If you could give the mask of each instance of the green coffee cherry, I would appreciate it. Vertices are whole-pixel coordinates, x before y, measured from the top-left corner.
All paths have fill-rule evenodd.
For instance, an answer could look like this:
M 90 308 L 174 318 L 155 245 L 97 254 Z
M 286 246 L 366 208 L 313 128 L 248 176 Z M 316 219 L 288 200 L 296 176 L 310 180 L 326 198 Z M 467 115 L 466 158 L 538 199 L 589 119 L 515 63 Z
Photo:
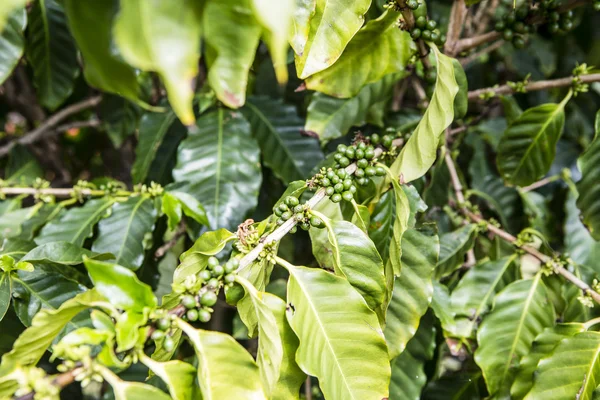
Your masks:
M 358 167 L 354 173 L 355 177 L 360 178 L 364 177 L 365 175 L 365 171 L 363 169 L 359 168 Z
M 196 300 L 194 296 L 190 295 L 183 295 L 181 299 L 181 303 L 185 308 L 190 309 L 195 308 L 196 306 Z
M 328 186 L 330 187 L 327 187 L 325 193 L 326 191 L 327 196 L 331 196 L 333 195 L 335 191 L 333 187 L 332 186 Z
M 349 191 L 353 194 L 355 194 L 357 190 L 356 186 L 352 185 L 348 190 Z
M 336 171 L 336 173 L 337 177 L 341 179 L 345 179 L 348 175 L 347 171 L 343 168 L 341 168 Z
M 289 210 L 288 206 L 284 203 L 281 203 L 278 207 L 280 211 L 284 212 Z
M 165 335 L 164 331 L 160 330 L 156 330 L 152 333 L 151 338 L 153 340 L 158 341 L 164 338 L 165 336 Z
M 203 270 L 199 273 L 198 277 L 199 275 L 200 280 L 205 281 L 205 282 L 211 279 L 212 277 L 212 275 L 210 271 L 208 270 Z
M 322 228 L 326 225 L 324 223 L 319 217 L 315 216 L 311 216 L 310 221 L 310 225 L 316 228 Z
M 215 278 L 211 278 L 207 283 L 206 286 L 210 288 L 215 289 L 219 287 L 219 280 Z
M 346 191 L 347 190 L 351 187 L 353 183 L 352 179 L 345 179 L 343 182 L 343 187 Z
M 235 280 L 235 275 L 231 273 L 228 274 L 223 277 L 224 283 L 229 284 L 233 283 Z
M 162 318 L 158 320 L 156 324 L 157 329 L 162 331 L 166 331 L 170 328 L 171 324 L 171 323 L 170 319 L 164 318 Z
M 340 153 L 344 153 L 346 151 L 347 147 L 347 146 L 343 144 L 339 144 L 337 147 L 337 151 Z
M 427 18 L 423 16 L 419 16 L 415 21 L 415 25 L 419 28 L 422 29 L 426 27 L 427 23 Z
M 371 146 L 370 146 L 365 149 L 365 159 L 369 160 L 374 158 L 375 154 L 374 148 Z
M 310 224 L 305 222 L 302 222 L 300 225 L 301 229 L 305 231 L 308 231 L 310 228 Z
M 203 306 L 211 307 L 215 305 L 217 301 L 217 296 L 215 292 L 209 291 L 201 295 L 200 304 Z
M 321 180 L 321 184 L 323 187 L 327 187 L 331 185 L 331 181 L 326 177 L 323 177 Z
M 224 273 L 224 268 L 221 266 L 217 266 L 215 267 L 214 267 L 212 272 L 212 276 L 216 278 L 222 276 Z
M 376 175 L 376 171 L 375 167 L 371 166 L 367 166 L 369 167 L 365 168 L 365 172 L 366 176 L 370 177 Z
M 334 193 L 330 198 L 331 201 L 335 203 L 339 203 L 342 199 L 341 194 L 339 193 Z
M 391 148 L 393 139 L 390 135 L 385 135 L 382 139 L 382 143 L 384 147 L 389 148 Z
M 341 183 L 337 183 L 334 187 L 334 191 L 337 193 L 339 193 L 343 191 L 344 189 L 344 185 Z
M 175 346 L 175 342 L 174 341 L 170 336 L 166 336 L 164 339 L 163 344 L 163 348 L 167 351 L 169 352 L 173 350 Z
M 296 225 L 292 227 L 289 232 L 292 234 L 295 234 L 297 231 L 297 227 Z
M 346 157 L 349 159 L 354 159 L 355 155 L 355 151 L 354 147 L 350 146 L 351 147 L 348 147 L 345 153 Z
M 299 201 L 297 197 L 291 196 L 287 196 L 285 200 L 285 204 L 289 207 L 293 207 L 298 205 L 299 203 Z
M 218 265 L 219 265 L 219 261 L 216 257 L 211 256 L 208 260 L 208 267 L 212 269 L 214 267 Z
M 285 221 L 289 220 L 292 216 L 292 213 L 289 211 L 287 211 L 282 214 L 281 219 L 283 219 Z
M 346 157 L 342 157 L 338 162 L 342 167 L 347 167 L 350 163 L 350 159 Z
M 195 309 L 191 309 L 187 311 L 186 316 L 189 321 L 193 322 L 198 320 L 199 314 L 197 310 Z
M 370 140 L 373 145 L 376 145 L 380 143 L 381 139 L 381 137 L 376 133 L 375 133 L 370 136 Z
M 355 156 L 357 160 L 360 160 L 364 158 L 364 150 L 363 150 L 359 148 L 355 152 Z
M 202 309 L 199 312 L 198 320 L 203 323 L 205 323 L 209 322 L 211 318 L 211 314 L 208 310 Z
M 508 29 L 506 29 L 505 31 L 504 29 L 503 36 L 502 34 L 504 40 L 508 41 L 512 40 L 513 36 L 514 35 L 512 30 Z
M 433 30 L 437 27 L 437 22 L 434 20 L 428 20 L 426 25 L 428 30 L 432 31 Z
M 342 194 L 342 199 L 349 202 L 353 200 L 353 193 L 349 191 L 344 191 Z
M 379 176 L 384 176 L 386 173 L 385 169 L 382 167 L 378 166 L 377 168 L 376 166 L 376 175 Z
M 421 38 L 427 41 L 431 40 L 431 31 L 427 30 L 423 30 L 421 34 Z
M 295 214 L 296 213 L 303 213 L 304 211 L 304 206 L 299 204 L 300 205 L 296 205 L 293 210 Z

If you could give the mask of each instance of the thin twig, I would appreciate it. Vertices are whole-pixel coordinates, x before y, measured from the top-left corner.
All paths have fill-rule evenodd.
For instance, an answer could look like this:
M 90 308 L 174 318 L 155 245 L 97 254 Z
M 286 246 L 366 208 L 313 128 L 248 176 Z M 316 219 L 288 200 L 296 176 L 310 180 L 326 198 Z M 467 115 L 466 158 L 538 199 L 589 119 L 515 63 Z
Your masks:
M 84 196 L 104 196 L 107 192 L 103 190 L 85 189 L 77 190 L 73 188 L 46 188 L 40 189 L 28 187 L 5 187 L 0 189 L 0 195 L 49 195 L 57 197 L 72 197 L 77 192 Z M 130 192 L 118 192 L 117 195 L 122 194 L 120 195 L 130 194 Z
M 463 29 L 465 18 L 468 11 L 464 0 L 455 0 L 452 6 L 449 21 L 447 35 L 447 40 L 444 49 L 446 54 L 452 57 L 456 54 L 455 49 Z
M 465 66 L 476 60 L 480 57 L 485 54 L 490 53 L 496 50 L 504 45 L 504 40 L 498 40 L 490 45 L 466 57 L 458 59 L 462 66 Z
M 78 103 L 76 103 L 67 107 L 53 115 L 44 121 L 40 126 L 17 139 L 6 144 L 0 148 L 0 157 L 2 157 L 9 153 L 12 148 L 17 144 L 26 145 L 31 144 L 42 138 L 45 132 L 52 129 L 66 118 L 83 110 L 96 106 L 101 100 L 102 96 L 95 96 Z
M 157 249 L 154 254 L 155 259 L 158 259 L 164 256 L 170 249 L 176 245 L 179 240 L 186 232 L 186 225 L 184 220 L 182 219 L 179 224 L 172 238 Z
M 560 179 L 560 175 L 554 175 L 542 179 L 527 186 L 520 188 L 521 192 L 529 192 L 544 186 L 559 179 Z
M 308 375 L 305 381 L 304 391 L 305 397 L 306 400 L 312 400 L 312 388 L 311 377 L 309 376 Z
M 573 85 L 573 76 L 566 77 L 552 80 L 547 80 L 531 82 L 524 87 L 525 91 L 536 91 L 569 86 Z M 471 101 L 477 100 L 481 97 L 489 94 L 500 95 L 515 93 L 515 90 L 507 84 L 496 87 L 492 87 L 474 90 L 468 92 L 468 99 Z M 600 73 L 594 73 L 596 74 L 582 75 L 579 78 L 582 83 L 591 83 L 600 81 Z

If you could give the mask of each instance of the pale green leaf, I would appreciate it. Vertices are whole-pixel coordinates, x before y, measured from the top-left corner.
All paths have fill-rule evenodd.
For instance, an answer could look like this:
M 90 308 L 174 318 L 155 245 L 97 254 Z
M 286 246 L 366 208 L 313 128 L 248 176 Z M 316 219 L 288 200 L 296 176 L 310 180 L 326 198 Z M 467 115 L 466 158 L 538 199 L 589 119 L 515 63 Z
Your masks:
M 10 276 L 8 272 L 0 272 L 0 322 L 3 319 L 9 307 L 11 301 L 12 291 L 12 282 Z
M 27 19 L 27 15 L 24 9 L 16 9 L 7 16 L 6 23 L 0 33 L 0 85 L 8 78 L 23 54 L 25 43 L 25 39 L 23 33 Z M 0 25 L 2 25 L 3 19 L 0 14 Z
M 281 260 L 277 260 L 290 272 L 287 294 L 288 302 L 287 317 L 290 324 L 299 339 L 300 343 L 296 356 L 297 363 L 304 372 L 317 377 L 324 395 L 328 400 L 379 399 L 388 397 L 388 388 L 390 377 L 390 370 L 385 343 L 376 314 L 369 309 L 363 299 L 346 280 L 320 269 L 293 266 Z
M 190 400 L 194 399 L 194 393 L 196 373 L 196 369 L 191 365 L 182 361 L 176 360 L 165 362 L 159 362 L 154 360 L 147 356 L 142 355 L 139 360 L 148 367 L 152 372 L 158 376 L 167 384 L 170 393 L 173 400 Z
M 162 197 L 161 208 L 162 212 L 167 216 L 168 220 L 168 226 L 169 230 L 173 231 L 181 221 L 182 215 L 182 208 L 180 202 L 173 195 L 168 192 L 165 192 Z
M 404 71 L 409 59 L 415 50 L 412 41 L 408 32 L 398 29 L 397 24 L 401 13 L 389 9 L 380 17 L 370 21 L 355 35 L 337 61 L 328 68 L 309 77 L 305 82 L 308 89 L 315 90 L 333 97 L 344 98 L 356 96 L 364 85 L 376 82 L 387 75 Z
M 582 173 L 582 178 L 577 184 L 579 195 L 577 202 L 577 206 L 581 211 L 584 223 L 588 228 L 593 238 L 600 242 L 600 213 L 599 209 L 600 199 L 600 193 L 598 185 L 600 158 L 600 133 L 598 130 L 594 139 L 585 152 L 578 160 L 578 166 Z M 596 116 L 596 126 L 600 127 L 600 111 Z
M 398 157 L 391 166 L 391 170 L 394 176 L 402 176 L 404 182 L 410 182 L 424 175 L 434 163 L 437 154 L 437 150 L 444 131 L 452 122 L 454 116 L 453 103 L 459 88 L 455 76 L 452 58 L 445 56 L 433 45 L 432 50 L 437 60 L 437 79 L 432 97 L 428 107 L 418 125 L 401 151 Z
M 442 278 L 452 273 L 464 263 L 465 256 L 468 250 L 472 249 L 477 232 L 477 225 L 473 224 L 467 224 L 454 231 L 446 233 L 440 236 L 440 251 L 439 260 L 436 269 L 436 278 Z
M 196 329 L 181 320 L 177 320 L 177 324 L 188 337 L 194 348 L 198 359 L 198 380 L 203 400 L 238 399 L 267 400 L 260 382 L 258 367 L 248 352 L 230 336 L 223 333 Z M 232 377 L 239 377 L 239 379 L 232 379 Z
M 221 109 L 199 117 L 197 124 L 198 129 L 191 132 L 179 146 L 177 164 L 172 173 L 176 182 L 188 182 L 179 190 L 191 194 L 205 207 L 211 226 L 235 230 L 249 212 L 256 206 L 261 177 L 258 145 L 251 136 L 250 125 L 240 113 Z
M 122 380 L 115 374 L 106 367 L 101 367 L 100 372 L 105 381 L 110 384 L 113 390 L 115 400 L 171 400 L 171 397 L 166 394 L 156 387 L 146 384 L 138 382 L 131 382 Z
M 519 366 L 519 360 L 530 351 L 532 343 L 544 328 L 554 326 L 555 312 L 540 274 L 536 274 L 534 278 L 513 282 L 501 291 L 494 300 L 494 306 L 492 310 L 483 320 L 480 326 L 477 337 L 479 346 L 475 354 L 475 360 L 482 370 L 489 393 L 493 396 L 507 396 Z
M 133 66 L 145 70 L 158 72 L 165 85 L 169 101 L 174 111 L 184 125 L 192 125 L 195 119 L 192 106 L 194 93 L 193 82 L 198 72 L 198 62 L 200 55 L 200 41 L 202 10 L 203 2 L 177 0 L 168 2 L 139 0 L 129 0 L 120 4 L 120 11 L 114 24 L 114 38 L 124 59 Z
M 82 263 L 84 257 L 99 259 L 109 259 L 114 258 L 109 254 L 99 254 L 72 244 L 68 242 L 54 242 L 50 243 L 44 244 L 33 249 L 23 256 L 21 260 L 22 262 L 27 261 L 34 264 L 39 262 L 48 263 L 55 263 L 65 265 L 76 265 Z
M 311 75 L 327 68 L 336 62 L 352 38 L 364 23 L 364 15 L 370 6 L 371 0 L 350 1 L 346 0 L 316 0 L 314 9 L 308 18 L 308 33 L 295 37 L 296 67 L 300 79 L 304 79 Z M 300 7 L 306 6 L 302 3 Z M 311 7 L 310 3 L 305 5 Z
M 3 30 L 8 20 L 10 15 L 15 9 L 24 7 L 27 1 L 28 0 L 3 0 L 0 4 L 0 31 Z

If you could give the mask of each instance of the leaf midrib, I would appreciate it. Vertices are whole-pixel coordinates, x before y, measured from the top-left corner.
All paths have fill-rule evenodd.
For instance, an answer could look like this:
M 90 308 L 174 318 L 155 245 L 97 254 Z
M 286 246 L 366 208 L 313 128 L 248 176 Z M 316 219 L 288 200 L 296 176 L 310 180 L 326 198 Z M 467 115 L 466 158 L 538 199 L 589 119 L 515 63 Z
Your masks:
M 121 259 L 121 257 L 125 248 L 125 244 L 126 244 L 129 238 L 129 231 L 131 228 L 132 222 L 134 218 L 137 213 L 137 211 L 146 200 L 146 198 L 142 196 L 141 196 L 138 201 L 135 205 L 130 215 L 125 232 L 125 237 L 120 248 L 119 253 L 116 258 L 116 262 L 119 262 Z
M 220 189 L 221 171 L 222 157 L 223 135 L 223 109 L 219 108 L 217 119 L 218 119 L 218 132 L 217 153 L 217 157 L 215 177 L 215 191 L 214 214 L 217 221 L 219 221 L 219 199 Z M 217 222 L 217 226 L 219 225 Z
M 587 393 L 587 388 L 590 382 L 590 381 L 589 377 L 593 375 L 592 374 L 594 367 L 599 362 L 600 352 L 600 343 L 597 343 L 595 352 L 586 374 L 584 376 L 584 381 L 582 386 L 582 390 L 583 389 L 581 393 Z M 594 388 L 592 390 L 596 388 L 594 386 Z
M 73 237 L 73 242 L 75 242 L 80 236 L 83 231 L 88 227 L 91 222 L 92 221 L 96 219 L 98 215 L 102 213 L 115 202 L 111 200 L 110 201 L 106 201 L 106 203 L 104 204 L 86 220 L 84 224 L 82 224 L 80 229 L 79 229 L 74 233 L 76 233 Z

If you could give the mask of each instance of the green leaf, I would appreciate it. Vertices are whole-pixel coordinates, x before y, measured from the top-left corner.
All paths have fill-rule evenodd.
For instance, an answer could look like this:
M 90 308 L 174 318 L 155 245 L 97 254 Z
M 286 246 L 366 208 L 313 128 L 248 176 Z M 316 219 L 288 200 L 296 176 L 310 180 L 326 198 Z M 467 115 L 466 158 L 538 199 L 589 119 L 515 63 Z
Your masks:
M 505 117 L 508 124 L 512 124 L 515 120 L 519 118 L 523 112 L 521 108 L 516 100 L 513 96 L 499 96 L 502 104 Z
M 84 62 L 84 77 L 90 85 L 104 91 L 122 96 L 140 105 L 145 105 L 139 98 L 140 90 L 136 75 L 135 69 L 123 61 L 113 45 L 113 34 L 112 29 L 114 19 L 118 10 L 118 0 L 96 0 L 88 4 L 77 0 L 64 0 L 63 2 L 69 22 L 69 28 L 75 39 L 78 47 L 82 54 Z
M 179 202 L 182 208 L 184 214 L 199 223 L 207 227 L 211 227 L 210 226 L 206 212 L 202 204 L 192 196 L 187 193 L 175 190 L 170 190 L 169 193 L 176 198 Z
M 404 350 L 409 340 L 415 335 L 421 318 L 425 313 L 433 297 L 433 288 L 432 279 L 434 268 L 438 260 L 439 246 L 438 236 L 425 229 L 421 230 L 412 228 L 406 231 L 402 238 L 402 273 L 395 281 L 393 293 L 386 315 L 385 337 L 389 348 L 389 359 L 395 358 Z
M 202 116 L 198 119 L 197 130 L 191 132 L 179 147 L 177 165 L 172 172 L 176 182 L 188 182 L 179 190 L 191 194 L 205 207 L 211 226 L 217 226 L 235 230 L 249 212 L 256 206 L 258 193 L 261 182 L 258 145 L 251 136 L 249 123 L 238 113 L 221 109 Z
M 149 2 L 145 0 L 131 0 L 120 4 L 120 11 L 114 23 L 114 39 L 125 60 L 133 66 L 144 70 L 157 72 L 165 85 L 169 101 L 174 111 L 184 125 L 192 125 L 195 119 L 192 104 L 194 94 L 193 82 L 198 72 L 198 62 L 200 55 L 200 42 L 202 10 L 203 2 L 193 2 L 182 0 L 174 2 Z
M 2 244 L 0 252 L 3 256 L 9 256 L 16 261 L 18 261 L 26 254 L 31 250 L 36 247 L 35 243 L 28 241 L 17 239 L 5 239 Z
M 274 2 L 267 0 L 252 0 L 251 4 L 253 11 L 255 17 L 263 28 L 263 37 L 268 46 L 278 82 L 282 84 L 286 82 L 288 78 L 287 62 L 288 44 L 287 38 L 293 21 L 292 17 L 295 10 L 295 0 L 285 0 Z
M 564 339 L 575 335 L 586 330 L 584 324 L 574 323 L 565 323 L 563 324 L 558 324 L 554 327 L 546 329 L 536 337 L 532 345 L 531 351 L 524 356 L 521 362 L 518 374 L 511 388 L 511 398 L 519 400 L 526 396 L 534 384 L 534 374 L 538 366 L 539 361 L 551 355 L 556 346 Z
M 6 23 L 0 33 L 0 84 L 2 84 L 10 75 L 18 63 L 23 54 L 25 43 L 23 32 L 26 25 L 27 17 L 26 13 L 24 9 L 16 9 L 10 13 L 7 17 Z M 0 16 L 0 23 L 2 19 Z
M 1 272 L 0 275 L 0 321 L 2 321 L 9 307 L 11 301 L 12 291 L 12 283 L 10 278 L 10 274 L 7 272 Z
M 450 306 L 456 317 L 456 321 L 461 321 L 465 324 L 458 322 L 459 325 L 463 325 L 465 334 L 469 337 L 474 336 L 474 331 L 482 316 L 489 310 L 494 296 L 503 288 L 515 279 L 516 271 L 514 263 L 515 257 L 505 257 L 500 259 L 492 261 L 486 261 L 476 265 L 467 271 L 451 294 L 450 302 Z
M 82 246 L 87 238 L 92 236 L 94 227 L 98 222 L 102 218 L 108 213 L 110 208 L 114 204 L 114 199 L 105 198 L 103 199 L 95 199 L 87 201 L 82 207 L 77 207 L 62 211 L 58 218 L 45 225 L 35 240 L 38 245 L 60 241 L 66 241 L 78 246 Z
M 593 393 L 599 384 L 600 380 L 600 332 L 581 332 L 572 337 L 565 338 L 555 348 L 551 356 L 540 361 L 538 365 L 537 373 L 533 387 L 525 399 L 530 400 L 539 399 L 550 400 L 569 399 L 590 400 L 594 398 Z
M 463 118 L 466 114 L 468 110 L 468 83 L 466 75 L 462 66 L 458 60 L 452 58 L 452 62 L 454 69 L 454 75 L 459 89 L 454 100 L 453 106 L 454 112 L 454 118 L 455 120 Z
M 286 318 L 286 302 L 274 295 L 268 295 L 263 297 L 264 302 L 274 316 L 276 321 L 283 347 L 283 355 L 281 364 L 279 378 L 271 394 L 272 400 L 298 400 L 300 388 L 304 382 L 306 377 L 296 362 L 295 357 L 299 345 L 299 341 Z
M 152 308 L 157 307 L 157 302 L 150 287 L 140 281 L 132 271 L 119 265 L 99 261 L 85 258 L 83 263 L 87 269 L 94 284 L 95 289 L 104 296 L 115 306 L 124 310 L 129 310 L 141 312 L 147 307 Z
M 255 56 L 262 30 L 258 22 L 252 13 L 251 0 L 211 0 L 206 3 L 203 18 L 203 26 L 204 42 L 206 46 L 206 60 L 208 67 L 208 83 L 215 92 L 218 99 L 228 107 L 235 108 L 243 106 L 245 102 L 249 72 Z M 274 7 L 270 3 L 267 7 Z
M 236 235 L 224 229 L 217 229 L 219 230 L 206 232 L 197 239 L 193 246 L 180 256 L 181 263 L 174 272 L 173 283 L 182 283 L 187 276 L 196 274 L 206 268 L 209 257 L 217 254 L 222 251 L 227 244 L 236 238 Z
M 427 376 L 424 369 L 425 361 L 432 358 L 435 347 L 435 330 L 431 316 L 427 313 L 421 320 L 419 324 L 419 328 L 414 337 L 409 341 L 405 350 L 397 357 L 392 362 L 392 375 L 390 385 L 390 400 L 419 400 L 421 397 L 421 392 L 427 380 Z
M 238 343 L 231 336 L 218 332 L 195 329 L 181 320 L 176 320 L 178 327 L 182 329 L 188 337 L 194 348 L 198 359 L 198 380 L 203 399 L 254 399 L 258 400 L 266 398 L 260 383 L 259 370 L 251 355 Z M 243 379 L 231 379 L 232 376 L 243 377 Z
M 168 220 L 168 226 L 169 230 L 174 230 L 181 221 L 182 215 L 182 208 L 180 202 L 171 193 L 165 192 L 162 197 L 162 201 L 161 208 L 162 212 L 167 216 Z
M 436 269 L 436 278 L 442 278 L 452 273 L 464 263 L 465 256 L 468 250 L 472 248 L 478 231 L 476 224 L 467 224 L 454 231 L 446 233 L 440 236 L 440 249 L 439 260 Z
M 355 35 L 337 61 L 328 68 L 309 77 L 305 82 L 308 89 L 315 90 L 333 97 L 344 98 L 356 96 L 365 85 L 376 82 L 387 75 L 404 71 L 409 59 L 415 50 L 412 40 L 408 32 L 398 29 L 397 24 L 401 14 L 389 9 L 378 18 L 370 21 Z
M 98 238 L 93 242 L 92 251 L 100 253 L 110 253 L 114 255 L 117 263 L 133 270 L 137 270 L 142 264 L 144 260 L 145 251 L 149 246 L 148 239 L 152 234 L 157 216 L 157 212 L 152 200 L 144 195 L 136 197 L 130 197 L 127 201 L 115 203 L 112 207 L 111 214 L 98 223 Z
M 384 275 L 383 262 L 374 244 L 366 234 L 354 224 L 341 220 L 330 220 L 322 215 L 328 231 L 329 246 L 325 245 L 327 252 L 331 254 L 333 265 L 329 264 L 329 259 L 325 259 L 316 255 L 318 261 L 322 268 L 334 270 L 337 276 L 346 278 L 351 285 L 360 293 L 372 310 L 377 310 L 383 301 L 386 288 Z
M 292 44 L 296 53 L 296 67 L 299 79 L 304 79 L 311 75 L 327 68 L 336 62 L 352 38 L 364 23 L 364 14 L 368 11 L 371 1 L 367 0 L 350 1 L 346 0 L 317 0 L 314 6 L 309 12 L 308 25 L 308 32 L 295 37 L 296 40 Z M 296 5 L 300 8 L 313 7 L 309 2 L 302 2 Z M 306 26 L 300 29 L 306 30 Z
M 79 73 L 79 67 L 77 59 L 77 50 L 73 39 L 68 28 L 65 13 L 61 4 L 54 0 L 40 0 L 35 2 L 29 15 L 27 46 L 26 52 L 27 58 L 34 71 L 34 83 L 37 89 L 37 97 L 42 105 L 51 110 L 58 108 L 73 92 L 75 80 Z
M 371 399 L 380 399 L 388 397 L 388 388 L 390 376 L 390 367 L 387 356 L 387 351 L 377 316 L 367 306 L 363 299 L 346 280 L 322 270 L 294 266 L 282 260 L 278 260 L 290 273 L 287 294 L 287 319 L 299 339 L 300 343 L 296 356 L 297 363 L 304 372 L 317 377 L 324 397 L 330 400 Z M 351 329 L 347 329 L 349 321 L 362 321 Z
M 173 400 L 192 400 L 194 395 L 195 387 L 196 369 L 191 365 L 183 361 L 175 360 L 164 362 L 159 362 L 154 360 L 147 356 L 142 354 L 139 360 L 148 367 L 151 371 L 162 379 L 166 383 Z
M 40 309 L 57 309 L 66 301 L 74 297 L 78 294 L 86 290 L 86 288 L 71 277 L 67 276 L 68 271 L 61 271 L 56 268 L 45 265 L 38 265 L 33 271 L 23 270 L 18 271 L 18 274 L 12 274 L 11 279 L 13 287 L 13 304 L 16 312 L 23 324 L 27 326 L 31 324 L 32 319 Z
M 368 233 L 377 248 L 379 253 L 384 260 L 388 259 L 388 254 L 391 236 L 394 223 L 395 212 L 394 191 L 387 191 L 374 206 L 371 216 Z
M 545 104 L 530 108 L 518 117 L 507 129 L 502 136 L 498 147 L 497 162 L 498 168 L 503 179 L 508 183 L 520 186 L 526 186 L 540 179 L 548 172 L 555 157 L 557 142 L 563 130 L 565 116 L 564 108 L 570 97 L 569 95 L 559 104 Z
M 373 105 L 385 101 L 390 98 L 394 84 L 400 77 L 396 74 L 389 74 L 379 81 L 369 84 L 363 87 L 356 96 L 346 99 L 340 99 L 332 97 L 319 93 L 314 93 L 311 98 L 311 101 L 308 107 L 305 127 L 305 131 L 310 132 L 318 136 L 321 141 L 329 141 L 345 135 L 352 126 L 358 126 L 363 125 L 367 122 L 370 110 Z
M 107 93 L 103 97 L 96 111 L 98 116 L 101 121 L 100 129 L 105 131 L 115 149 L 120 149 L 127 138 L 135 134 L 141 114 L 141 110 L 136 104 L 125 98 L 112 95 Z
M 146 384 L 138 382 L 130 382 L 122 380 L 115 374 L 107 368 L 102 366 L 100 368 L 100 372 L 105 381 L 109 383 L 113 390 L 115 400 L 146 400 L 150 399 L 157 400 L 171 400 L 171 397 L 166 394 L 156 387 Z
M 437 60 L 437 79 L 432 97 L 428 107 L 418 125 L 401 151 L 399 155 L 390 168 L 394 176 L 402 176 L 404 182 L 410 182 L 424 175 L 434 163 L 441 137 L 445 129 L 451 124 L 454 117 L 453 103 L 456 96 L 459 91 L 459 87 L 455 77 L 454 67 L 452 59 L 441 53 L 434 44 L 432 50 Z
M 402 254 L 402 238 L 409 226 L 409 221 L 411 218 L 411 212 L 413 215 L 413 226 L 414 224 L 414 215 L 418 211 L 414 210 L 411 210 L 411 205 L 406 194 L 400 185 L 397 179 L 393 177 L 391 178 L 395 201 L 395 217 L 392 234 L 392 239 L 389 250 L 390 256 L 389 260 L 393 269 L 394 276 L 401 276 L 402 264 L 401 260 Z
M 295 106 L 286 105 L 280 100 L 271 99 L 265 96 L 249 98 L 243 111 L 251 125 L 253 134 L 260 146 L 265 165 L 269 167 L 284 183 L 309 177 L 311 171 L 317 164 L 323 160 L 323 155 L 317 140 L 302 135 L 303 121 L 297 114 Z
M 11 14 L 15 9 L 25 7 L 27 0 L 5 0 L 0 3 L 0 31 L 3 30 Z
M 478 340 L 479 346 L 475 353 L 475 360 L 482 370 L 489 393 L 493 396 L 507 396 L 511 385 L 517 372 L 519 360 L 530 351 L 532 343 L 537 336 L 546 328 L 554 325 L 555 313 L 544 284 L 541 280 L 541 275 L 537 274 L 533 279 L 521 280 L 512 283 L 505 288 L 495 297 L 493 309 L 483 320 L 478 332 Z
M 180 131 L 185 129 L 181 123 L 177 122 L 175 114 L 171 111 L 163 113 L 146 113 L 141 117 L 138 133 L 138 143 L 136 147 L 136 158 L 131 171 L 133 182 L 137 184 L 145 182 L 151 167 L 152 163 L 155 158 L 166 135 L 174 131 Z
M 53 242 L 38 246 L 24 255 L 21 261 L 27 261 L 31 263 L 37 263 L 41 262 L 46 263 L 53 263 L 65 265 L 76 265 L 82 263 L 84 257 L 100 259 L 109 259 L 114 258 L 109 254 L 99 254 L 72 244 L 67 242 Z
M 95 290 L 89 290 L 78 295 L 71 299 L 64 302 L 57 310 L 49 309 L 44 309 L 37 313 L 33 319 L 31 326 L 24 331 L 15 342 L 11 351 L 3 355 L 0 367 L 0 376 L 4 376 L 13 369 L 16 365 L 25 366 L 36 364 L 41 358 L 56 337 L 73 318 L 82 311 L 90 307 L 91 303 L 98 301 L 104 301 L 101 295 Z
M 236 276 L 236 282 L 243 286 L 252 305 L 245 313 L 240 309 L 240 316 L 248 328 L 249 333 L 251 337 L 255 336 L 256 328 L 258 324 L 258 348 L 256 361 L 258 365 L 261 381 L 267 397 L 270 397 L 280 376 L 280 370 L 283 358 L 283 345 L 276 319 L 270 308 L 266 304 L 265 297 L 277 297 L 269 293 L 260 292 L 248 281 L 240 276 Z
M 598 261 L 600 258 L 600 243 L 596 242 L 580 219 L 580 214 L 576 204 L 577 195 L 569 190 L 565 204 L 564 242 L 565 252 L 568 252 L 570 257 L 575 263 L 589 266 L 598 272 Z
M 577 202 L 577 206 L 581 211 L 583 219 L 583 223 L 588 227 L 592 236 L 595 240 L 600 241 L 600 214 L 598 206 L 599 198 L 600 194 L 597 183 L 599 178 L 600 152 L 600 111 L 596 116 L 596 135 L 594 139 L 582 156 L 578 160 L 578 165 L 582 175 L 581 180 L 576 184 L 579 195 Z

